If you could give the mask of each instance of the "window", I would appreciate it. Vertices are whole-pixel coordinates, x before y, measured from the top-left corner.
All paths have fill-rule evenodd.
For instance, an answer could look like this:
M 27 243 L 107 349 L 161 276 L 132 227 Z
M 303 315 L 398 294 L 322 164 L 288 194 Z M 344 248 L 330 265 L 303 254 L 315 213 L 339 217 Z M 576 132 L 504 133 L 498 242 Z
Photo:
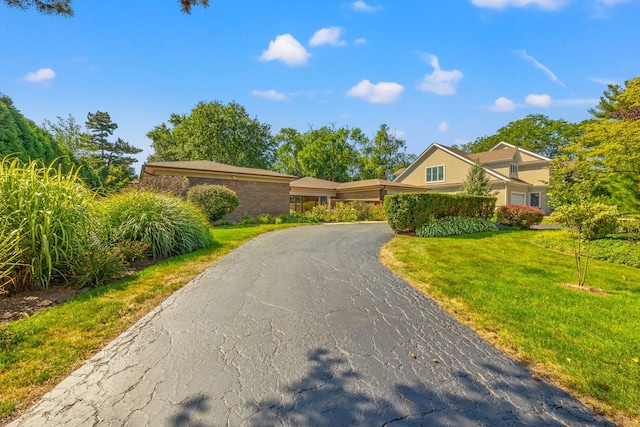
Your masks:
M 517 178 L 518 176 L 518 165 L 516 164 L 511 164 L 510 167 L 510 176 L 513 177 Z
M 441 182 L 445 181 L 444 172 L 444 166 L 433 166 L 435 167 L 430 167 L 426 168 L 426 182 Z
M 531 193 L 530 196 L 530 206 L 535 207 L 540 207 L 540 193 Z

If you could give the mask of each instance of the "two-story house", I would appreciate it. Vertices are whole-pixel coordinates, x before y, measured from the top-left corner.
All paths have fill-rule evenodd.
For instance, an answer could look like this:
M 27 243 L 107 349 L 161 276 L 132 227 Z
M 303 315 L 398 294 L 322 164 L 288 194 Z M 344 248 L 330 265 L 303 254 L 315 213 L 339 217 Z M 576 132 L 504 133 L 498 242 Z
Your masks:
M 549 213 L 547 189 L 549 180 L 549 167 L 551 159 L 501 141 L 489 151 L 477 153 L 466 153 L 457 149 L 434 143 L 429 147 L 408 167 L 399 174 L 394 181 L 417 186 L 426 186 L 431 191 L 445 193 L 459 193 L 470 169 L 477 160 L 482 165 L 490 180 L 491 189 L 497 196 L 496 206 L 515 204 L 538 207 Z

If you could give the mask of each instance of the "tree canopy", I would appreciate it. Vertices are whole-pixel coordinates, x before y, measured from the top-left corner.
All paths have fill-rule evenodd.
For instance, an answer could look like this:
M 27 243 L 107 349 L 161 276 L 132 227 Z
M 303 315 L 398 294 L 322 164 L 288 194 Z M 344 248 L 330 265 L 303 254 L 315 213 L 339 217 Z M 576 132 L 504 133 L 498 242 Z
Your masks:
M 406 144 L 405 140 L 399 139 L 389 128 L 386 124 L 381 124 L 373 140 L 365 139 L 362 144 L 361 150 L 362 162 L 362 168 L 360 174 L 360 179 L 368 179 L 375 178 L 379 179 L 392 180 L 396 171 L 407 166 L 415 159 L 415 155 L 406 154 Z
M 593 117 L 581 125 L 582 135 L 572 144 L 563 149 L 563 156 L 555 163 L 552 187 L 552 200 L 558 203 L 564 198 L 569 199 L 580 193 L 583 198 L 588 195 L 605 199 L 627 211 L 640 211 L 640 76 L 626 82 L 624 87 L 616 85 L 610 85 L 603 95 L 598 106 L 589 110 Z
M 501 128 L 493 135 L 480 137 L 460 147 L 465 151 L 473 153 L 487 151 L 499 143 L 503 141 L 536 153 L 551 158 L 556 157 L 560 149 L 569 145 L 576 141 L 580 134 L 580 126 L 561 119 L 555 120 L 541 114 L 533 114 L 512 122 Z
M 191 111 L 189 115 L 170 114 L 169 125 L 163 123 L 154 127 L 146 136 L 152 140 L 153 154 L 149 157 L 148 161 L 172 161 L 209 160 L 236 166 L 262 168 L 269 168 L 273 164 L 276 145 L 270 131 L 270 125 L 261 122 L 256 118 L 251 118 L 243 106 L 233 101 L 226 105 L 219 101 L 212 102 L 200 102 Z
M 74 12 L 71 6 L 72 0 L 3 0 L 7 6 L 17 8 L 23 10 L 34 9 L 38 12 L 43 14 L 58 15 L 68 17 L 72 17 Z M 209 4 L 209 0 L 179 0 L 182 12 L 189 14 L 193 6 L 201 5 L 206 8 Z

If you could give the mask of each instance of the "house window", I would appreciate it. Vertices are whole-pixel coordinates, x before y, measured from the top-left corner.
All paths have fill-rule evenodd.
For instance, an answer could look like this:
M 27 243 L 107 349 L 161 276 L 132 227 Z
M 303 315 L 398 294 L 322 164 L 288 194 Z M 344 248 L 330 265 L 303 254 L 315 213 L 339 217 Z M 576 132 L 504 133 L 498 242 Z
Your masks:
M 430 167 L 426 168 L 426 182 L 441 182 L 445 181 L 444 172 L 444 166 L 433 166 L 435 167 Z
M 535 207 L 540 207 L 540 193 L 530 193 L 530 206 Z
M 516 178 L 518 177 L 518 165 L 516 164 L 511 164 L 510 167 L 510 176 Z

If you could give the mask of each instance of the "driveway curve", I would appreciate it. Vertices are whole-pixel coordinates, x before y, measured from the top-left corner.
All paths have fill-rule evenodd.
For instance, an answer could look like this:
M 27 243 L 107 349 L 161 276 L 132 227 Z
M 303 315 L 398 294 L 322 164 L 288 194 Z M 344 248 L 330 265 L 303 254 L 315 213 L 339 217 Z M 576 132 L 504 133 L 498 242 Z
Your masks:
M 446 314 L 438 305 L 389 271 L 378 260 L 379 247 L 393 235 L 385 223 L 301 227 L 265 234 L 243 245 L 173 295 L 92 358 L 11 425 L 38 426 L 134 425 L 170 426 L 375 425 L 422 425 L 435 426 L 496 425 L 565 426 L 610 424 L 554 385 L 534 379 L 526 368 L 480 339 L 475 333 Z

